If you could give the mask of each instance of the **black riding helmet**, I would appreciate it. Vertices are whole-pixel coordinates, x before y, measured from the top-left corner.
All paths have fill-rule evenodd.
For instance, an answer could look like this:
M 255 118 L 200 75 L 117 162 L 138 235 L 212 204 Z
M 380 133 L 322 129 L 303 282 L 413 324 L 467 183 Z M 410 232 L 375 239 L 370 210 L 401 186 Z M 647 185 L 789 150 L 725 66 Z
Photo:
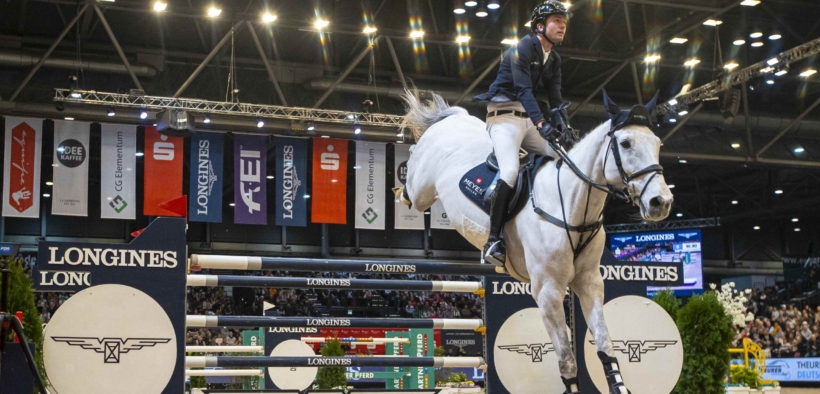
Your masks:
M 552 15 L 564 15 L 569 20 L 574 15 L 570 12 L 569 12 L 564 4 L 558 1 L 552 0 L 548 0 L 535 7 L 531 15 L 530 28 L 537 34 L 541 34 L 547 41 L 556 46 L 561 44 L 552 42 L 546 35 L 545 32 L 536 30 L 538 23 L 546 24 L 546 20 Z

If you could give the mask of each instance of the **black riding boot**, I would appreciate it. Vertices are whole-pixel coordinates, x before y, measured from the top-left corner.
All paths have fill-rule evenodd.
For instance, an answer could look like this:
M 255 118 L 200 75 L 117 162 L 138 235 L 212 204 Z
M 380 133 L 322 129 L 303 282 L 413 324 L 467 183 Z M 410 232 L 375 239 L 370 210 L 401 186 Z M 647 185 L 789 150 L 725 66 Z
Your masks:
M 607 356 L 606 353 L 598 351 L 597 354 L 603 365 L 607 381 L 610 388 L 609 394 L 631 394 L 631 392 L 625 387 L 618 362 L 617 358 Z
M 565 390 L 564 394 L 580 394 L 578 379 L 577 377 L 569 379 L 567 379 L 562 376 L 561 378 L 565 386 L 566 390 Z
M 483 256 L 485 261 L 500 267 L 504 267 L 506 260 L 506 250 L 501 235 L 505 220 L 506 210 L 508 209 L 509 201 L 512 195 L 512 188 L 504 181 L 499 179 L 491 200 L 490 225 L 490 232 L 487 243 L 485 244 Z

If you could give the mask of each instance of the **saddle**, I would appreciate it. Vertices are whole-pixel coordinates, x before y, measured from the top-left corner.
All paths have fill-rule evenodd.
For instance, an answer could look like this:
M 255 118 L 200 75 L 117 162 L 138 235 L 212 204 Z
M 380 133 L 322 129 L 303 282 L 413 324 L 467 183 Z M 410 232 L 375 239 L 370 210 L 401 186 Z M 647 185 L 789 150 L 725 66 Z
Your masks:
M 500 178 L 498 172 L 498 164 L 495 154 L 491 153 L 484 162 L 474 167 L 461 178 L 459 188 L 468 199 L 489 215 L 491 197 Z M 511 220 L 526 206 L 529 195 L 529 180 L 534 179 L 537 172 L 542 166 L 553 159 L 553 157 L 529 153 L 522 150 L 516 184 L 505 215 L 507 221 Z

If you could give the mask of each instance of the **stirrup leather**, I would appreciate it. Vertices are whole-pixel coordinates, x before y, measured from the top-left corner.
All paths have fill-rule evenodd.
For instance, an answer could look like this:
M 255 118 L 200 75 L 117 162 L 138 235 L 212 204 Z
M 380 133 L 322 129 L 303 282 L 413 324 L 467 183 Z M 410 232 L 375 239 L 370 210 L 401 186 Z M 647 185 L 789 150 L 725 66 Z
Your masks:
M 609 357 L 606 353 L 598 351 L 597 354 L 603 365 L 607 381 L 610 388 L 610 394 L 632 394 L 625 386 L 618 362 L 617 358 L 613 357 Z
M 568 379 L 567 379 L 562 376 L 561 378 L 565 386 L 566 390 L 563 394 L 581 394 L 579 387 L 578 378 L 576 377 Z

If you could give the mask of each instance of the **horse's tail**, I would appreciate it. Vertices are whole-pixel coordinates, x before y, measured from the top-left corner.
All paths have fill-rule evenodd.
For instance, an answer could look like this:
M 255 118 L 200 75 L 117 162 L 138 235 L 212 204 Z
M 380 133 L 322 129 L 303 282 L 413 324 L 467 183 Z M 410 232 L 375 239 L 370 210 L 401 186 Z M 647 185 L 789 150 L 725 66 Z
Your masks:
M 414 89 L 413 91 L 406 90 L 402 98 L 405 103 L 407 111 L 402 129 L 409 128 L 417 142 L 426 130 L 434 124 L 452 115 L 468 115 L 468 113 L 464 108 L 458 107 L 450 107 L 440 95 L 430 92 L 432 99 L 422 101 L 419 97 L 419 91 Z

